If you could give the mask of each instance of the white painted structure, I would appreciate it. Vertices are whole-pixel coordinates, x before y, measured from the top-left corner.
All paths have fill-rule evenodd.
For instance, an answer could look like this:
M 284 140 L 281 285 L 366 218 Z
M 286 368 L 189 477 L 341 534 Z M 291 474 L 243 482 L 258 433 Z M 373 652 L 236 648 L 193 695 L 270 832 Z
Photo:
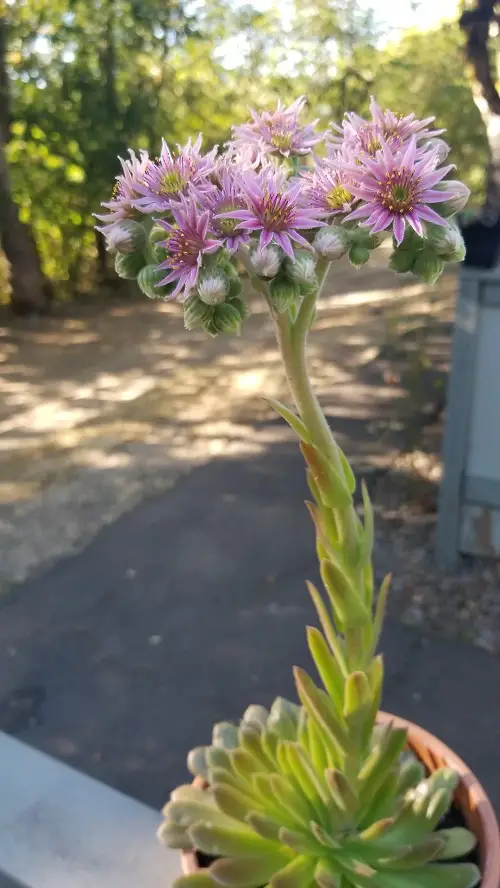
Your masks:
M 443 456 L 444 474 L 440 496 L 437 547 L 438 560 L 443 564 L 453 564 L 459 552 L 500 558 L 500 270 L 486 271 L 466 267 L 461 272 L 449 386 Z
M 160 845 L 154 834 L 162 818 L 158 812 L 27 746 L 12 737 L 0 733 L 0 888 L 126 888 L 170 888 L 173 880 L 180 874 L 179 853 L 170 851 Z

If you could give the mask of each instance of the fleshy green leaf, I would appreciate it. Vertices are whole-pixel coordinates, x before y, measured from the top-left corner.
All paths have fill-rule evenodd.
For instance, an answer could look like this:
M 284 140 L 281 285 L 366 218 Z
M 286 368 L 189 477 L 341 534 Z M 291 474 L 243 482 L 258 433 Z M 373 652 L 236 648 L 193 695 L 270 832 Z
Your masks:
M 356 813 L 358 806 L 358 800 L 356 791 L 343 772 L 333 769 L 327 769 L 325 773 L 330 791 L 337 806 L 348 815 L 352 816 Z
M 248 706 L 243 715 L 242 720 L 243 722 L 247 722 L 251 724 L 259 724 L 263 727 L 266 727 L 269 711 L 264 706 L 253 704 Z
M 255 812 L 250 812 L 245 818 L 247 823 L 254 829 L 257 834 L 266 839 L 273 841 L 278 840 L 281 827 L 276 821 L 266 815 Z
M 249 811 L 254 807 L 254 803 L 251 798 L 242 792 L 227 785 L 214 783 L 212 789 L 217 804 L 221 811 L 228 816 L 237 820 L 244 820 Z
M 269 882 L 273 875 L 289 862 L 289 856 L 284 853 L 274 853 L 255 857 L 223 858 L 214 862 L 208 870 L 216 883 L 224 888 L 261 888 Z
M 214 888 L 215 883 L 214 882 L 210 875 L 209 870 L 200 870 L 200 871 L 179 877 L 172 882 L 171 888 Z
M 379 642 L 382 631 L 386 608 L 389 589 L 392 576 L 391 574 L 387 574 L 382 583 L 379 592 L 373 622 L 372 651 L 375 652 Z
M 172 823 L 164 822 L 157 831 L 157 837 L 161 843 L 172 849 L 182 849 L 187 847 L 191 844 L 189 838 L 185 829 Z
M 213 800 L 209 792 L 198 786 L 191 784 L 185 784 L 176 788 L 171 792 L 170 799 L 173 802 L 198 802 L 204 805 L 213 804 Z
M 390 731 L 379 741 L 367 759 L 359 774 L 360 796 L 363 805 L 369 803 L 373 798 L 377 790 L 381 785 L 392 767 L 405 747 L 407 739 L 407 729 L 391 727 Z
M 236 726 L 228 722 L 222 722 L 215 725 L 213 729 L 212 742 L 214 746 L 222 747 L 226 749 L 236 748 L 238 745 L 238 730 Z
M 337 451 L 340 457 L 344 472 L 347 487 L 351 495 L 354 494 L 356 487 L 356 479 L 347 458 L 343 452 L 340 447 L 337 447 Z
M 343 569 L 331 559 L 321 561 L 320 568 L 321 577 L 332 603 L 336 615 L 345 627 L 354 627 L 358 625 L 367 625 L 370 621 L 370 614 Z
M 294 671 L 295 680 L 299 696 L 303 704 L 320 729 L 324 742 L 332 744 L 338 754 L 342 757 L 349 740 L 344 727 L 341 723 L 330 702 L 328 697 L 317 688 L 304 670 L 295 666 Z
M 327 609 L 321 596 L 318 590 L 311 582 L 307 581 L 307 588 L 315 606 L 326 638 L 328 642 L 343 675 L 347 677 L 348 671 L 341 639 L 337 634 L 328 613 Z
M 308 888 L 314 882 L 314 873 L 317 862 L 313 859 L 299 856 L 286 865 L 283 869 L 273 875 L 269 884 L 270 888 Z
M 195 748 L 189 752 L 187 759 L 187 766 L 189 771 L 195 776 L 199 776 L 208 781 L 208 767 L 206 759 L 206 753 L 207 747 L 201 746 Z
M 463 857 L 468 854 L 477 846 L 477 840 L 474 834 L 470 831 L 462 827 L 455 827 L 453 828 L 440 830 L 436 833 L 440 838 L 444 840 L 444 846 L 439 855 L 439 860 L 451 860 Z
M 309 444 L 311 443 L 311 438 L 306 426 L 299 417 L 295 415 L 292 411 L 279 401 L 268 397 L 264 397 L 263 400 L 280 415 L 291 427 L 296 433 L 301 440 Z
M 208 801 L 206 805 L 199 802 L 184 801 L 180 802 L 169 802 L 164 810 L 164 815 L 167 821 L 181 827 L 187 828 L 197 821 L 201 821 L 225 827 L 231 828 L 235 826 L 232 816 L 227 814 L 220 805 L 220 810 Z
M 230 756 L 226 750 L 221 747 L 212 746 L 205 749 L 205 757 L 208 768 L 212 769 L 217 768 L 223 768 L 230 771 L 231 763 Z
M 312 473 L 315 482 L 319 490 L 322 500 L 324 504 L 333 508 L 344 509 L 349 508 L 351 504 L 351 495 L 346 486 L 344 479 L 340 477 L 331 463 L 325 459 L 316 447 L 308 444 L 303 441 L 300 446 L 305 459 Z
M 344 705 L 344 682 L 342 673 L 340 667 L 332 655 L 324 637 L 315 627 L 307 627 L 307 635 L 308 645 L 320 677 L 327 692 L 334 703 L 337 709 L 341 711 Z
M 364 522 L 362 539 L 359 557 L 359 562 L 362 567 L 371 560 L 374 540 L 374 530 L 373 509 L 367 488 L 364 480 L 362 483 L 362 495 L 364 515 Z
M 276 852 L 279 848 L 279 844 L 264 839 L 248 828 L 243 825 L 237 829 L 231 830 L 200 822 L 190 827 L 189 832 L 193 847 L 207 854 L 215 856 L 229 856 L 234 857 L 263 855 Z

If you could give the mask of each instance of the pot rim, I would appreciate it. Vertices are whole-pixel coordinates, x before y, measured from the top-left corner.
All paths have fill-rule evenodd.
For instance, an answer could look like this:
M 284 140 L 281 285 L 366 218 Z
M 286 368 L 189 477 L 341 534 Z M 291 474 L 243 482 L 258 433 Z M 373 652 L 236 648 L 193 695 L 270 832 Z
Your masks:
M 457 793 L 457 803 L 460 807 L 469 826 L 478 839 L 481 859 L 481 888 L 500 888 L 500 834 L 497 819 L 492 805 L 484 789 L 474 774 L 462 759 L 442 741 L 427 730 L 404 718 L 380 710 L 377 719 L 380 723 L 392 723 L 397 727 L 407 728 L 409 744 L 429 768 L 434 770 L 437 766 L 445 764 L 457 771 L 460 776 L 460 783 Z M 183 874 L 196 873 L 200 869 L 195 850 L 181 850 L 181 862 Z M 201 778 L 196 777 L 193 782 L 198 785 L 205 785 Z

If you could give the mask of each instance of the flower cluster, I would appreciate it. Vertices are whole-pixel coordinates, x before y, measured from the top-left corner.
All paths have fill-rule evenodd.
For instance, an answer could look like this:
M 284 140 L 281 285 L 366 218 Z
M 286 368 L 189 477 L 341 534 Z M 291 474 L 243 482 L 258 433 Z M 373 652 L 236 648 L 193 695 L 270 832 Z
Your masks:
M 144 150 L 124 161 L 111 199 L 103 204 L 105 214 L 97 216 L 109 249 L 116 253 L 115 268 L 122 277 L 135 278 L 148 297 L 189 300 L 190 316 L 212 333 L 235 328 L 234 313 L 221 303 L 241 302 L 241 265 L 258 280 L 273 280 L 280 307 L 293 308 L 318 278 L 315 266 L 347 254 L 356 267 L 364 263 L 386 234 L 392 231 L 395 248 L 390 264 L 396 271 L 413 271 L 426 282 L 437 279 L 446 262 L 463 258 L 463 244 L 451 217 L 465 204 L 469 190 L 461 183 L 448 177 L 454 167 L 444 164 L 449 148 L 439 136 L 442 130 L 431 130 L 432 118 L 418 121 L 412 113 L 402 117 L 371 102 L 369 121 L 349 112 L 340 126 L 333 124 L 326 135 L 316 132 L 316 123 L 302 123 L 305 100 L 302 96 L 287 108 L 279 102 L 275 111 L 253 112 L 251 121 L 233 128 L 233 137 L 223 148 L 202 152 L 202 136 L 172 150 L 164 140 L 159 157 L 153 161 Z M 298 282 L 292 263 L 304 263 L 304 250 L 312 256 L 310 283 Z M 222 265 L 231 285 L 221 284 Z M 231 316 L 231 324 L 216 319 Z M 316 154 L 323 141 L 322 157 Z

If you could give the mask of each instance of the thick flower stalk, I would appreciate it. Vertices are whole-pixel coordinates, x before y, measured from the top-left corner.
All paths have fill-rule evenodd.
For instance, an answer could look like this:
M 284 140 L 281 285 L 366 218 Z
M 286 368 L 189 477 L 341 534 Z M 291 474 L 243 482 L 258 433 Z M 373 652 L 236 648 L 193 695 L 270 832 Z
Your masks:
M 321 628 L 307 627 L 308 644 L 319 678 L 315 683 L 303 669 L 294 669 L 298 705 L 278 699 L 270 711 L 251 705 L 239 726 L 224 723 L 215 726 L 212 745 L 192 750 L 187 763 L 198 782 L 175 789 L 165 810 L 160 838 L 173 848 L 192 848 L 209 857 L 205 868 L 177 880 L 173 888 L 419 888 L 473 888 L 481 876 L 475 863 L 459 859 L 473 850 L 476 838 L 463 827 L 445 828 L 441 822 L 452 801 L 458 777 L 446 767 L 429 775 L 408 747 L 405 729 L 377 721 L 383 681 L 383 660 L 377 653 L 390 578 L 375 588 L 372 564 L 374 533 L 373 510 L 367 490 L 361 485 L 361 511 L 355 502 L 356 481 L 348 461 L 337 444 L 311 385 L 307 361 L 307 341 L 328 275 L 345 253 L 356 268 L 392 233 L 391 269 L 434 283 L 447 263 L 463 259 L 463 241 L 453 218 L 468 198 L 467 186 L 448 178 L 453 166 L 443 166 L 449 147 L 428 128 L 431 121 L 384 111 L 372 100 L 370 121 L 350 113 L 329 138 L 326 159 L 319 160 L 311 150 L 321 141 L 312 124 L 302 124 L 303 98 L 289 107 L 252 115 L 252 121 L 235 128 L 233 141 L 221 152 L 201 153 L 201 140 L 172 152 L 165 143 L 157 162 L 143 156 L 126 161 L 102 228 L 121 277 L 134 278 L 147 297 L 181 301 L 186 329 L 201 328 L 211 336 L 239 331 L 248 311 L 247 296 L 250 289 L 264 299 L 273 322 L 293 405 L 267 401 L 295 431 L 304 458 L 311 499 L 307 504 L 314 527 L 323 591 L 308 585 Z M 298 172 L 298 158 L 305 157 L 309 169 Z

